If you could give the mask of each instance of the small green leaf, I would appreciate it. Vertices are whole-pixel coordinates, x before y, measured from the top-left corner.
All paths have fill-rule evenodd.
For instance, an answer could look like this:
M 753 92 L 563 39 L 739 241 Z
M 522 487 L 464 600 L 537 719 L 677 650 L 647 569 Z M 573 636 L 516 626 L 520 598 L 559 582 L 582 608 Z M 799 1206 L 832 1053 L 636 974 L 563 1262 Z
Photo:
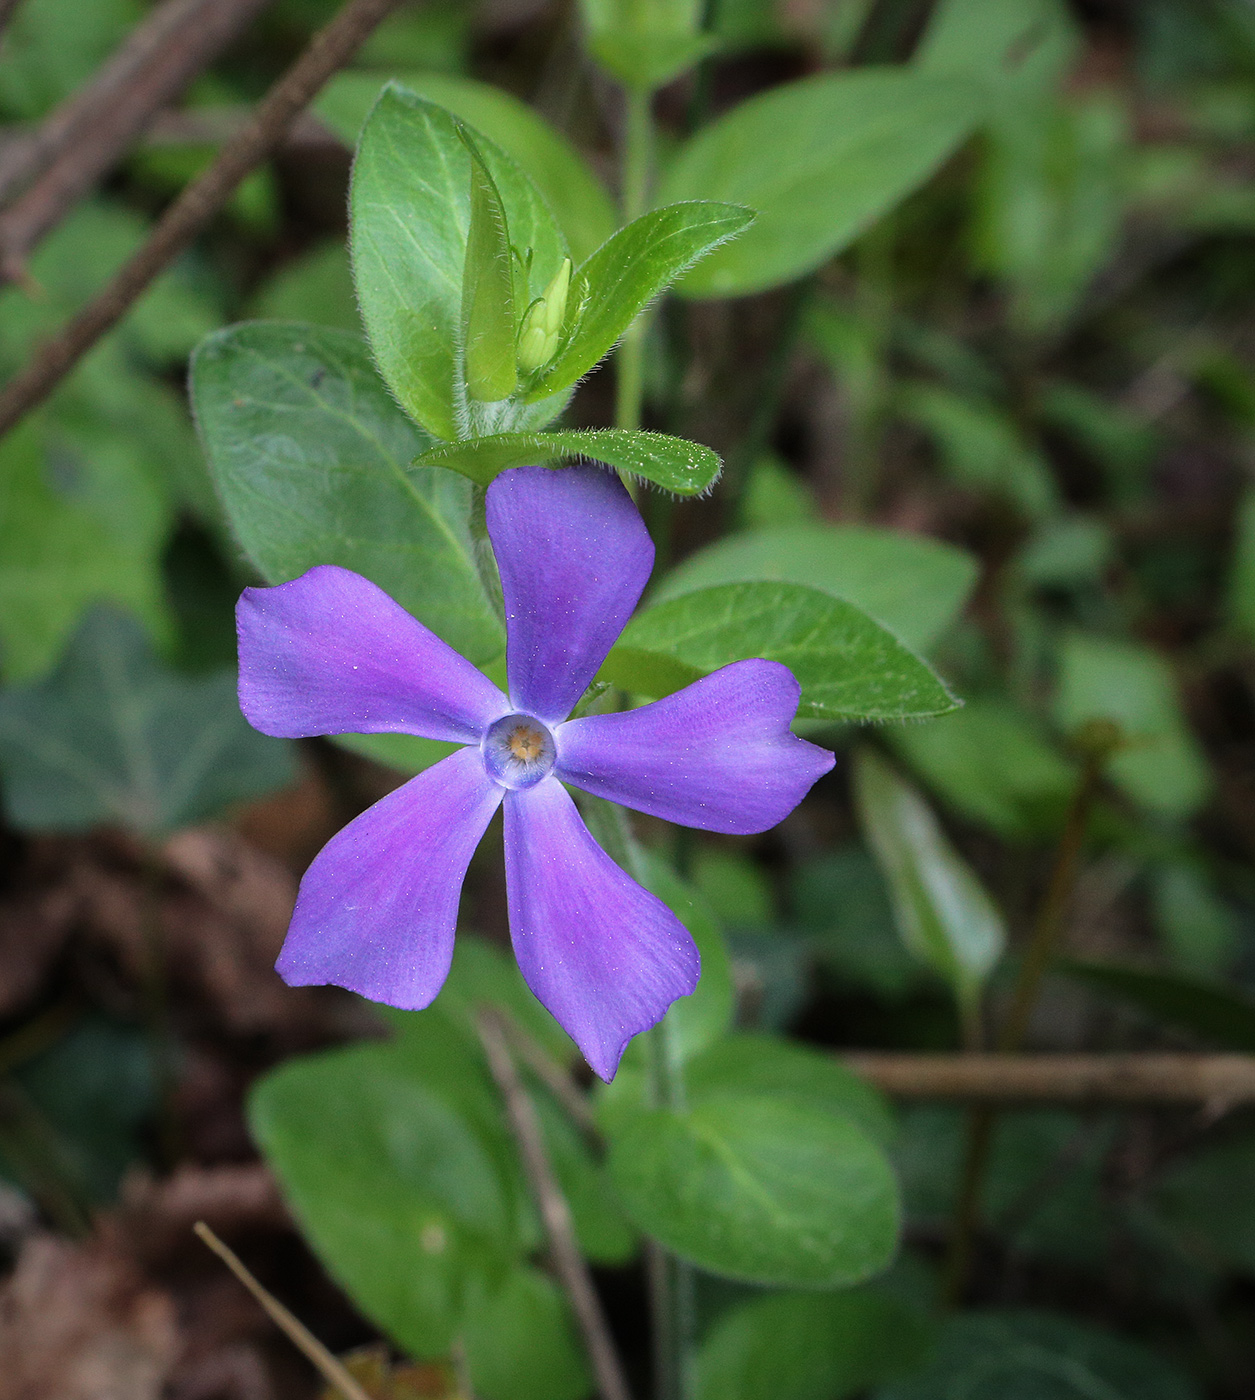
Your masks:
M 234 669 L 197 679 L 170 672 L 157 661 L 136 621 L 107 609 L 97 609 L 85 619 L 58 669 L 45 681 L 28 687 L 11 687 L 0 693 L 0 768 L 4 769 L 4 802 L 12 824 L 25 829 L 80 829 L 113 820 L 151 837 L 220 813 L 225 806 L 283 787 L 295 777 L 290 746 L 255 732 L 239 713 Z
M 1139 804 L 1162 815 L 1182 819 L 1195 813 L 1210 794 L 1211 776 L 1199 744 L 1187 726 L 1172 674 L 1166 662 L 1147 646 L 1075 632 L 1064 638 L 1060 650 L 1060 675 L 1055 717 L 1065 730 L 1073 731 L 1088 720 L 1110 720 L 1120 726 L 1126 745 L 1108 762 L 1107 773 Z
M 943 1325 L 938 1344 L 927 1366 L 913 1378 L 892 1384 L 878 1392 L 877 1400 L 935 1400 L 941 1396 L 978 1400 L 1120 1400 L 1201 1400 L 1201 1392 L 1163 1357 L 1109 1332 L 1044 1312 L 991 1310 L 951 1315 Z
M 756 582 L 724 585 L 692 592 L 649 607 L 630 622 L 602 669 L 601 676 L 635 693 L 652 695 L 663 672 L 634 664 L 638 653 L 652 653 L 691 669 L 689 680 L 741 659 L 759 657 L 787 664 L 803 688 L 798 716 L 846 720 L 882 720 L 935 715 L 954 709 L 956 701 L 928 666 L 852 604 L 797 584 Z
M 695 1363 L 695 1400 L 840 1400 L 866 1392 L 867 1388 L 913 1371 L 924 1361 L 932 1330 L 921 1316 L 893 1297 L 868 1289 L 829 1293 L 801 1292 L 754 1298 L 724 1313 L 704 1338 Z
M 480 578 L 469 524 L 472 488 L 448 472 L 408 465 L 431 441 L 401 413 L 372 365 L 364 341 L 343 331 L 297 324 L 247 323 L 215 333 L 199 346 L 192 363 L 191 390 L 200 435 L 228 518 L 245 552 L 269 583 L 282 583 L 319 564 L 337 564 L 365 574 L 463 655 L 482 664 L 503 650 L 503 630 Z
M 683 145 L 661 182 L 659 203 L 707 198 L 745 205 L 760 212 L 754 227 L 734 244 L 717 251 L 684 278 L 677 290 L 687 297 L 737 296 L 781 285 L 820 266 L 931 175 L 971 130 L 982 109 L 981 90 L 962 80 L 921 75 L 910 70 L 866 69 L 786 83 L 741 103 Z
M 921 795 L 872 750 L 864 747 L 855 755 L 854 793 L 864 833 L 886 876 L 900 933 L 908 946 L 947 981 L 961 1005 L 971 1005 L 1005 947 L 1005 930 L 1001 915 L 976 876 L 951 845 L 938 820 Z
M 716 37 L 699 32 L 704 12 L 699 0 L 581 0 L 581 9 L 592 55 L 606 71 L 628 87 L 650 92 L 674 80 L 719 45 Z
M 499 146 L 528 174 L 559 222 L 576 263 L 583 261 L 614 233 L 618 217 L 606 189 L 574 146 L 532 108 L 500 88 L 450 73 L 416 72 L 399 75 L 400 82 L 410 91 L 444 108 Z M 317 111 L 350 146 L 356 145 L 359 132 L 382 87 L 378 75 L 360 72 L 337 74 L 314 104 Z
M 941 541 L 868 526 L 805 524 L 742 532 L 696 552 L 663 579 L 651 597 L 658 602 L 719 584 L 755 581 L 777 581 L 808 586 L 846 600 L 870 615 L 912 650 L 926 653 L 961 612 L 975 584 L 979 567 L 971 555 Z
M 1058 962 L 1057 971 L 1094 989 L 1134 1005 L 1153 1018 L 1189 1031 L 1203 1039 L 1235 1052 L 1255 1052 L 1255 1001 L 1220 981 L 1192 974 L 1097 961 L 1069 959 Z
M 471 156 L 470 220 L 463 273 L 462 320 L 466 390 L 470 397 L 484 403 L 507 399 L 517 386 L 514 275 L 509 229 L 502 199 L 470 136 L 463 139 Z
M 897 1243 L 899 1211 L 893 1174 L 881 1151 L 849 1120 L 799 1103 L 731 1094 L 715 1096 L 682 1113 L 648 1109 L 617 1113 L 611 1118 L 610 1174 L 631 1219 L 668 1249 L 711 1273 L 772 1286 L 843 1287 L 869 1277 L 889 1263 Z
M 485 487 L 502 471 L 514 466 L 556 463 L 576 458 L 598 461 L 682 496 L 694 495 L 708 490 L 718 478 L 722 465 L 716 453 L 700 444 L 659 433 L 616 429 L 600 429 L 488 435 L 460 442 L 434 445 L 415 460 L 415 467 L 441 467 L 456 471 Z
M 591 371 L 612 348 L 642 310 L 671 283 L 700 260 L 750 226 L 756 216 L 752 210 L 727 202 L 692 201 L 672 204 L 645 214 L 617 232 L 577 270 L 568 300 L 571 331 L 555 358 L 530 386 L 525 396 L 528 403 L 562 391 Z
M 353 269 L 362 314 L 379 368 L 404 409 L 433 436 L 451 441 L 467 435 L 472 409 L 460 396 L 463 273 L 471 220 L 471 156 L 459 132 L 465 128 L 451 113 L 391 83 L 382 92 L 361 133 L 352 181 L 351 210 Z M 565 242 L 540 193 L 513 160 L 482 135 L 471 133 L 500 198 L 514 248 L 532 255 L 515 288 L 515 301 L 526 306 L 542 294 L 568 254 Z M 565 395 L 517 408 L 509 427 L 540 427 L 553 418 L 565 403 Z

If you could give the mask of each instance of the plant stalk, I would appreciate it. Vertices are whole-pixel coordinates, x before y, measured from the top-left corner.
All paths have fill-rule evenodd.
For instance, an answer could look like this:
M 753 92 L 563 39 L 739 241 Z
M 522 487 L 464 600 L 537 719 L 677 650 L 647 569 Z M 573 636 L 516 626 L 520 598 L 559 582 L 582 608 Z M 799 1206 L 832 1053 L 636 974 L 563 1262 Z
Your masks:
M 648 203 L 653 161 L 653 143 L 652 92 L 646 88 L 630 87 L 625 90 L 626 102 L 622 166 L 621 208 L 623 224 L 628 224 L 645 212 Z M 644 352 L 649 312 L 637 316 L 625 334 L 616 355 L 616 399 L 615 424 L 617 428 L 633 430 L 641 426 L 644 390 Z

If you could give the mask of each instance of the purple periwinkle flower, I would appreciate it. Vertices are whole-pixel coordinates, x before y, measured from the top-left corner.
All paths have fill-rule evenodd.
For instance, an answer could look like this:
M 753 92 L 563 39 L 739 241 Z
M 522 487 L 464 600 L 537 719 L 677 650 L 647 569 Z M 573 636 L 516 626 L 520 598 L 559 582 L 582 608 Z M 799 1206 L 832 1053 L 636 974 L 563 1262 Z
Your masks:
M 279 587 L 246 589 L 238 606 L 241 710 L 259 731 L 284 738 L 339 733 L 403 732 L 465 745 L 368 809 L 330 840 L 306 872 L 277 969 L 290 985 L 337 984 L 398 1008 L 423 1009 L 435 998 L 450 968 L 460 890 L 474 850 L 498 806 L 503 805 L 509 920 L 514 950 L 525 979 L 603 1079 L 612 1079 L 626 1043 L 696 987 L 701 963 L 690 934 L 667 906 L 623 872 L 593 840 L 564 784 L 680 824 L 725 833 L 763 832 L 786 816 L 834 761 L 830 753 L 789 733 L 801 690 L 787 667 L 767 660 L 738 661 L 659 701 L 628 711 L 567 719 L 626 623 L 649 578 L 655 551 L 639 514 L 618 478 L 598 468 L 528 468 L 504 471 L 487 490 L 487 524 L 501 578 L 506 617 L 509 696 L 367 579 L 340 567 L 322 565 Z

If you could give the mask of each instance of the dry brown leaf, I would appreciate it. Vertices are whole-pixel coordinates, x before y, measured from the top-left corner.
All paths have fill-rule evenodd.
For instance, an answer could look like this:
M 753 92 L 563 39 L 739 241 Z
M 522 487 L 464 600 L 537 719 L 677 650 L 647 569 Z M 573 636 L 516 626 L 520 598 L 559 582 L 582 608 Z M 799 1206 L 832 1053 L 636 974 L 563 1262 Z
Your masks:
M 135 1264 L 107 1232 L 81 1245 L 43 1234 L 30 1238 L 0 1296 L 0 1400 L 158 1400 L 179 1351 L 175 1309 L 169 1294 L 145 1282 Z

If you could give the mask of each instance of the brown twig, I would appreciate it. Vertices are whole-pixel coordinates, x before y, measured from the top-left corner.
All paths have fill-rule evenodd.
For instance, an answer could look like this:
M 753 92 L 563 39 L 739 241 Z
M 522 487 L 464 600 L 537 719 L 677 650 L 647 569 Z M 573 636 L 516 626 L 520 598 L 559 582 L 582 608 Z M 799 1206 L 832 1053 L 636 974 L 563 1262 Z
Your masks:
M 843 1055 L 843 1062 L 888 1095 L 913 1100 L 950 1100 L 988 1104 L 1056 1104 L 1083 1107 L 1137 1105 L 1155 1108 L 1178 1105 L 1234 1106 L 1255 1101 L 1255 1056 L 1232 1054 L 1179 1054 L 1143 1053 L 1014 1055 L 1002 1053 L 926 1054 L 862 1052 Z
M 585 1135 L 594 1143 L 601 1144 L 600 1132 L 588 1099 L 561 1064 L 507 1012 L 498 1007 L 498 1017 L 502 1028 L 516 1053 L 550 1091 Z
M 160 219 L 148 239 L 105 288 L 36 353 L 31 363 L 0 392 L 0 437 L 30 410 L 42 402 L 99 338 L 114 326 L 159 273 L 169 266 L 222 207 L 243 179 L 282 141 L 295 118 L 334 73 L 345 64 L 374 29 L 396 7 L 400 0 L 348 0 L 332 21 L 313 37 L 306 49 L 261 101 L 250 123 L 225 146 L 208 169 L 186 187 Z
M 336 1389 L 345 1400 L 371 1400 L 367 1393 L 332 1353 L 281 1303 L 262 1285 L 237 1256 L 202 1220 L 193 1225 L 194 1232 L 226 1265 L 255 1298 L 275 1323 L 316 1368 L 327 1383 Z
M 87 83 L 58 106 L 32 134 L 8 145 L 0 159 L 0 204 L 8 204 L 26 184 L 32 186 L 0 220 L 0 274 L 14 281 L 19 265 L 36 242 L 112 166 L 160 108 L 178 96 L 189 82 L 212 62 L 269 0 L 163 0 L 133 31 Z
M 539 1119 L 523 1084 L 507 1043 L 500 1016 L 491 1008 L 484 1007 L 477 1014 L 476 1025 L 492 1073 L 503 1097 L 525 1170 L 542 1219 L 554 1267 L 569 1300 L 584 1339 L 602 1400 L 630 1400 L 630 1393 L 586 1262 L 578 1249 L 570 1210 L 548 1159 Z

